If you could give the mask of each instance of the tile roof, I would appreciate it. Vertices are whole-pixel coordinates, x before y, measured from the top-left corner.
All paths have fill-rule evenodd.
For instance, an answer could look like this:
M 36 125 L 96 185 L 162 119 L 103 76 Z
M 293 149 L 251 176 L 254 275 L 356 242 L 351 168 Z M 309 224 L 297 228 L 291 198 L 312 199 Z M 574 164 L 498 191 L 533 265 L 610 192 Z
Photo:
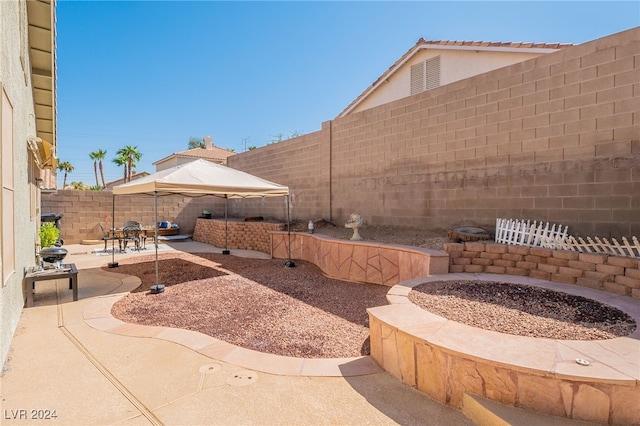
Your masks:
M 345 108 L 337 117 L 342 117 L 373 91 L 378 84 L 385 80 L 402 64 L 412 56 L 420 49 L 435 46 L 452 47 L 457 49 L 466 48 L 473 50 L 473 48 L 492 49 L 546 49 L 555 50 L 570 47 L 574 45 L 573 43 L 567 43 L 519 42 L 504 42 L 482 41 L 464 41 L 442 40 L 427 40 L 421 38 L 386 71 L 364 91 Z
M 204 147 L 200 147 L 177 152 L 173 153 L 172 156 L 200 158 L 211 160 L 218 160 L 225 161 L 229 157 L 236 154 L 235 152 L 222 148 L 216 146 L 212 146 L 211 149 L 207 149 Z
M 425 44 L 426 45 L 455 46 L 484 47 L 513 48 L 540 48 L 559 49 L 572 46 L 575 44 L 569 43 L 564 43 L 524 42 L 504 42 L 482 41 L 462 41 L 440 40 L 427 40 L 420 38 L 416 44 L 417 45 Z

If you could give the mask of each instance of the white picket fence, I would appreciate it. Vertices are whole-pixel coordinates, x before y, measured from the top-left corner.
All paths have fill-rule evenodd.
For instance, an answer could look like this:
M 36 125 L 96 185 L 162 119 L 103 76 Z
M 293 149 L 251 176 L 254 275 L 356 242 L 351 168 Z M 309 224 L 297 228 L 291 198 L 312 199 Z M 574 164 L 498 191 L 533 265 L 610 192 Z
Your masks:
M 596 253 L 627 257 L 640 258 L 640 243 L 637 237 L 633 236 L 630 243 L 627 238 L 622 237 L 622 244 L 612 237 L 612 243 L 605 239 L 586 237 L 586 241 L 580 237 L 567 236 L 568 227 L 564 226 L 540 222 L 520 221 L 520 220 L 497 218 L 496 223 L 495 241 L 499 243 L 524 246 L 577 251 L 583 253 Z
M 587 237 L 587 241 L 580 237 L 577 239 L 572 236 L 566 238 L 562 248 L 566 250 L 578 251 L 582 253 L 599 253 L 617 256 L 637 258 L 640 258 L 640 242 L 637 237 L 632 236 L 632 243 L 629 242 L 626 237 L 622 237 L 622 244 L 613 237 L 611 244 L 605 237 L 601 240 L 597 237 Z
M 532 224 L 529 220 L 525 222 L 519 220 L 498 218 L 496 221 L 496 230 L 495 241 L 499 243 L 523 246 L 551 248 L 556 250 L 559 241 L 564 241 L 567 234 L 568 227 L 566 226 L 562 230 L 562 225 L 558 225 L 534 221 Z

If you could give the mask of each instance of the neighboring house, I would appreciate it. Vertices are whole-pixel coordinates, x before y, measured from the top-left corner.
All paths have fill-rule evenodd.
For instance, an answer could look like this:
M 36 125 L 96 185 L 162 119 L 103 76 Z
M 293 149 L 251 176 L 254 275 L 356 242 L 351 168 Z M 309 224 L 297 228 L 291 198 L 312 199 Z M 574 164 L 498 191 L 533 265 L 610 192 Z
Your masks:
M 437 87 L 530 59 L 568 47 L 574 44 L 548 43 L 531 43 L 464 41 L 428 41 L 421 38 L 417 43 L 361 94 L 344 110 L 339 114 L 338 119 L 354 112 L 361 111 L 406 97 Z
M 55 187 L 56 147 L 56 67 L 55 44 L 55 1 L 17 0 L 0 2 L 0 182 L 2 189 L 0 204 L 0 267 L 2 283 L 0 289 L 0 361 L 4 364 L 26 297 L 23 279 L 25 269 L 36 264 L 37 243 L 40 220 L 40 188 Z
M 120 179 L 109 182 L 106 183 L 104 190 L 111 191 L 115 185 L 116 186 L 125 183 L 125 182 L 124 178 L 120 178 Z M 133 181 L 147 176 L 151 174 L 145 171 L 138 173 L 134 171 L 130 181 Z
M 199 159 L 203 159 L 214 163 L 226 165 L 227 163 L 227 158 L 235 154 L 235 152 L 213 145 L 213 139 L 208 136 L 204 138 L 205 147 L 191 149 L 174 153 L 152 164 L 156 166 L 156 172 L 172 167 Z

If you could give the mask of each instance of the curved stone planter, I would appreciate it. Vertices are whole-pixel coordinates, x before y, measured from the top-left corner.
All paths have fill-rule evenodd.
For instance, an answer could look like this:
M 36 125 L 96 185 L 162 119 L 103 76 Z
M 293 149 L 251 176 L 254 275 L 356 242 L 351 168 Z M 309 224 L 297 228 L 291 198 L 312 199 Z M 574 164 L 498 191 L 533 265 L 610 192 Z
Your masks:
M 412 287 L 429 281 L 469 279 L 476 280 L 489 280 L 539 286 L 591 298 L 618 308 L 629 314 L 640 326 L 640 307 L 634 299 L 601 291 L 526 277 L 488 274 L 449 274 L 411 280 L 395 286 L 387 293 L 390 305 L 368 309 L 370 320 L 372 357 L 387 371 L 408 385 L 414 387 L 441 402 L 459 408 L 464 408 L 466 395 L 475 394 L 503 403 L 561 417 L 613 424 L 637 424 L 640 418 L 640 327 L 631 336 L 599 341 L 578 341 L 543 339 L 515 336 L 481 329 L 445 319 L 420 308 L 409 301 L 408 295 Z M 580 366 L 575 359 L 587 359 L 590 366 Z
M 392 286 L 409 279 L 428 276 L 432 274 L 444 274 L 448 272 L 449 264 L 449 256 L 447 252 L 435 250 L 399 245 L 337 239 L 316 234 L 277 232 L 271 232 L 272 246 L 271 254 L 273 258 L 284 259 L 289 258 L 289 236 L 291 243 L 291 258 L 307 261 L 317 265 L 326 275 L 339 279 L 356 282 L 364 282 Z

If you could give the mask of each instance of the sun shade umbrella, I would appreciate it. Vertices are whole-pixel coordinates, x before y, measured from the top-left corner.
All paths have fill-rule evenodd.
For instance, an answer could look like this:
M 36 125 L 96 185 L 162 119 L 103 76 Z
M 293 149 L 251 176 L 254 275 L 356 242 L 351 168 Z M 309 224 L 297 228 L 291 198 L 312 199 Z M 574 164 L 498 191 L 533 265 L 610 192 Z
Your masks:
M 114 195 L 146 194 L 154 196 L 154 203 L 156 247 L 155 255 L 156 285 L 158 285 L 158 257 L 157 244 L 158 232 L 157 195 L 179 194 L 193 197 L 209 195 L 227 199 L 289 196 L 289 188 L 287 187 L 229 167 L 213 163 L 202 159 L 194 161 L 163 170 L 128 183 L 116 186 L 112 189 Z M 287 221 L 289 221 L 289 211 L 287 211 Z M 225 208 L 225 221 L 226 219 L 226 206 Z

